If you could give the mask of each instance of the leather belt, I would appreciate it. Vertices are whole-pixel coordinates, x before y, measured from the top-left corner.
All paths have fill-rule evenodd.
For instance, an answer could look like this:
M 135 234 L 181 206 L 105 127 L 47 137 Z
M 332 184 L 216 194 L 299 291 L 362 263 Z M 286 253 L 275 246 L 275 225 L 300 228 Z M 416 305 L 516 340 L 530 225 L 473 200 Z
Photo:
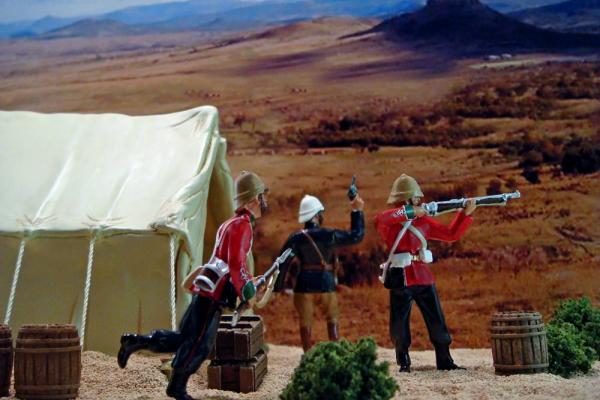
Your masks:
M 322 264 L 302 264 L 301 268 L 302 270 L 321 271 L 333 271 L 333 266 L 331 265 L 327 265 L 323 266 Z

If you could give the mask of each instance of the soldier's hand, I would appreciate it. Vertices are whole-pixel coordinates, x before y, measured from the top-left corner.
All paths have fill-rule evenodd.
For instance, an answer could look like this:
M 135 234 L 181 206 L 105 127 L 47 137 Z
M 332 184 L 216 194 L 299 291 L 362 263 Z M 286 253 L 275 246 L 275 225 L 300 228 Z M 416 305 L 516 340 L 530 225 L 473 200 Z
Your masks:
M 362 211 L 364 207 L 364 202 L 361 197 L 357 195 L 353 201 L 351 202 L 352 210 L 355 210 Z
M 263 277 L 263 275 L 261 275 L 253 277 L 253 282 L 255 286 L 258 286 L 260 282 Z
M 475 199 L 468 199 L 466 203 L 466 207 L 465 207 L 464 211 L 467 216 L 472 214 L 476 208 L 477 207 Z
M 413 206 L 413 209 L 416 217 L 422 217 L 427 215 L 427 213 L 423 207 L 419 206 Z
M 262 298 L 265 294 L 267 289 L 267 285 L 262 285 L 258 287 L 257 288 L 257 289 L 254 297 L 252 298 L 256 301 L 257 301 Z

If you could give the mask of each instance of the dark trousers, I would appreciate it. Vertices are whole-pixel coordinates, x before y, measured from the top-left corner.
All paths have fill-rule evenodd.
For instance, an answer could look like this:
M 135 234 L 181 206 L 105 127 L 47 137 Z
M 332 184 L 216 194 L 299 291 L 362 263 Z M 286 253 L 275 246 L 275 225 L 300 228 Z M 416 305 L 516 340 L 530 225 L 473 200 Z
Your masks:
M 436 348 L 445 346 L 447 348 L 451 342 L 451 338 L 447 328 L 437 292 L 434 285 L 417 285 L 396 289 L 390 290 L 390 335 L 395 345 L 397 360 L 400 365 L 400 361 L 399 355 L 408 352 L 411 343 L 410 322 L 410 316 L 413 300 L 415 301 L 423 316 L 429 333 L 430 340 Z
M 177 353 L 172 363 L 173 368 L 191 374 L 195 373 L 207 357 L 215 343 L 220 318 L 222 311 L 222 304 L 206 297 L 194 295 L 192 301 L 180 323 L 179 331 L 156 330 L 147 336 L 147 349 L 161 353 Z

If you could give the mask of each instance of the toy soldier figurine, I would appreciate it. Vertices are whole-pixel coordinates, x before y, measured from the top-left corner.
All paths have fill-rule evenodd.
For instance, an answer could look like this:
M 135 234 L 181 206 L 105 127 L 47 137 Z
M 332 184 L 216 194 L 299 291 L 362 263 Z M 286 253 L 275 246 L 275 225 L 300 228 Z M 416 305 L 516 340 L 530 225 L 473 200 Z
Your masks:
M 449 226 L 445 226 L 428 216 L 420 205 L 423 194 L 415 179 L 403 173 L 393 184 L 387 203 L 396 207 L 377 214 L 375 223 L 377 231 L 385 242 L 390 253 L 389 270 L 384 275 L 384 286 L 390 290 L 390 333 L 395 345 L 397 362 L 400 367 L 400 372 L 410 372 L 410 359 L 408 351 L 411 343 L 410 326 L 410 312 L 414 300 L 421 311 L 428 330 L 430 339 L 435 348 L 437 369 L 442 370 L 463 369 L 455 364 L 450 354 L 449 347 L 451 340 L 434 283 L 434 277 L 427 264 L 433 261 L 431 253 L 427 248 L 427 240 L 456 241 L 463 235 L 473 220 L 470 216 L 476 207 L 474 199 L 468 200 L 464 209 L 459 211 Z
M 254 220 L 259 218 L 265 213 L 267 206 L 266 196 L 267 188 L 256 174 L 244 171 L 237 179 L 235 185 L 235 197 L 236 209 L 235 216 L 223 223 L 218 231 L 213 255 L 209 263 L 196 269 L 184 281 L 184 288 L 195 294 L 180 323 L 179 331 L 156 330 L 147 335 L 125 334 L 121 337 L 121 345 L 118 355 L 118 363 L 121 368 L 125 367 L 131 354 L 142 349 L 163 353 L 176 353 L 172 363 L 173 371 L 166 392 L 168 396 L 180 400 L 192 400 L 186 390 L 187 382 L 190 376 L 196 372 L 214 345 L 223 307 L 235 307 L 236 297 L 246 301 L 254 297 L 256 290 L 253 279 L 247 267 L 247 258 L 252 246 Z M 214 285 L 199 285 L 202 279 L 214 279 Z M 209 267 L 213 267 L 211 271 L 206 272 Z
M 294 304 L 299 316 L 301 338 L 304 351 L 308 351 L 312 345 L 311 338 L 311 329 L 314 318 L 314 309 L 315 303 L 322 308 L 327 320 L 329 340 L 336 342 L 339 338 L 337 319 L 339 314 L 336 293 L 336 281 L 334 268 L 335 248 L 359 243 L 364 238 L 364 218 L 363 213 L 364 201 L 356 194 L 351 202 L 351 231 L 346 231 L 322 227 L 324 207 L 317 197 L 306 195 L 300 204 L 298 223 L 304 223 L 304 229 L 296 232 L 289 236 L 282 249 L 290 248 L 300 261 L 300 270 L 297 276 L 294 291 Z M 280 267 L 281 272 L 275 285 L 275 292 L 283 289 L 286 273 L 290 265 L 289 260 Z

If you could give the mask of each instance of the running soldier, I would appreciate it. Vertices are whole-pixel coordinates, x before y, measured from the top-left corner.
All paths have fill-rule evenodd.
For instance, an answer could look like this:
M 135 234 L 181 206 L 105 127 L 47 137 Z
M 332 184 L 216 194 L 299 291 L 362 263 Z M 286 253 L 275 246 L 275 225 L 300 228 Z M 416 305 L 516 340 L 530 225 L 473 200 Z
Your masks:
M 118 355 L 118 363 L 121 368 L 125 368 L 130 355 L 142 349 L 160 353 L 176 353 L 172 363 L 173 371 L 166 391 L 167 395 L 178 400 L 194 400 L 188 394 L 186 388 L 189 377 L 196 372 L 207 357 L 215 342 L 221 314 L 224 307 L 234 308 L 238 297 L 244 302 L 254 298 L 256 290 L 254 280 L 247 267 L 247 259 L 252 247 L 254 221 L 262 216 L 266 212 L 267 206 L 266 194 L 268 190 L 256 174 L 244 171 L 238 178 L 235 185 L 236 193 L 235 197 L 236 209 L 235 216 L 223 223 L 218 230 L 214 253 L 209 263 L 193 271 L 184 281 L 183 287 L 194 294 L 191 303 L 180 322 L 179 331 L 156 330 L 147 335 L 125 334 L 121 337 L 121 345 Z M 216 266 L 213 270 L 204 275 L 207 265 Z M 197 286 L 199 277 L 204 279 L 205 286 Z M 210 280 L 215 280 L 212 286 Z

